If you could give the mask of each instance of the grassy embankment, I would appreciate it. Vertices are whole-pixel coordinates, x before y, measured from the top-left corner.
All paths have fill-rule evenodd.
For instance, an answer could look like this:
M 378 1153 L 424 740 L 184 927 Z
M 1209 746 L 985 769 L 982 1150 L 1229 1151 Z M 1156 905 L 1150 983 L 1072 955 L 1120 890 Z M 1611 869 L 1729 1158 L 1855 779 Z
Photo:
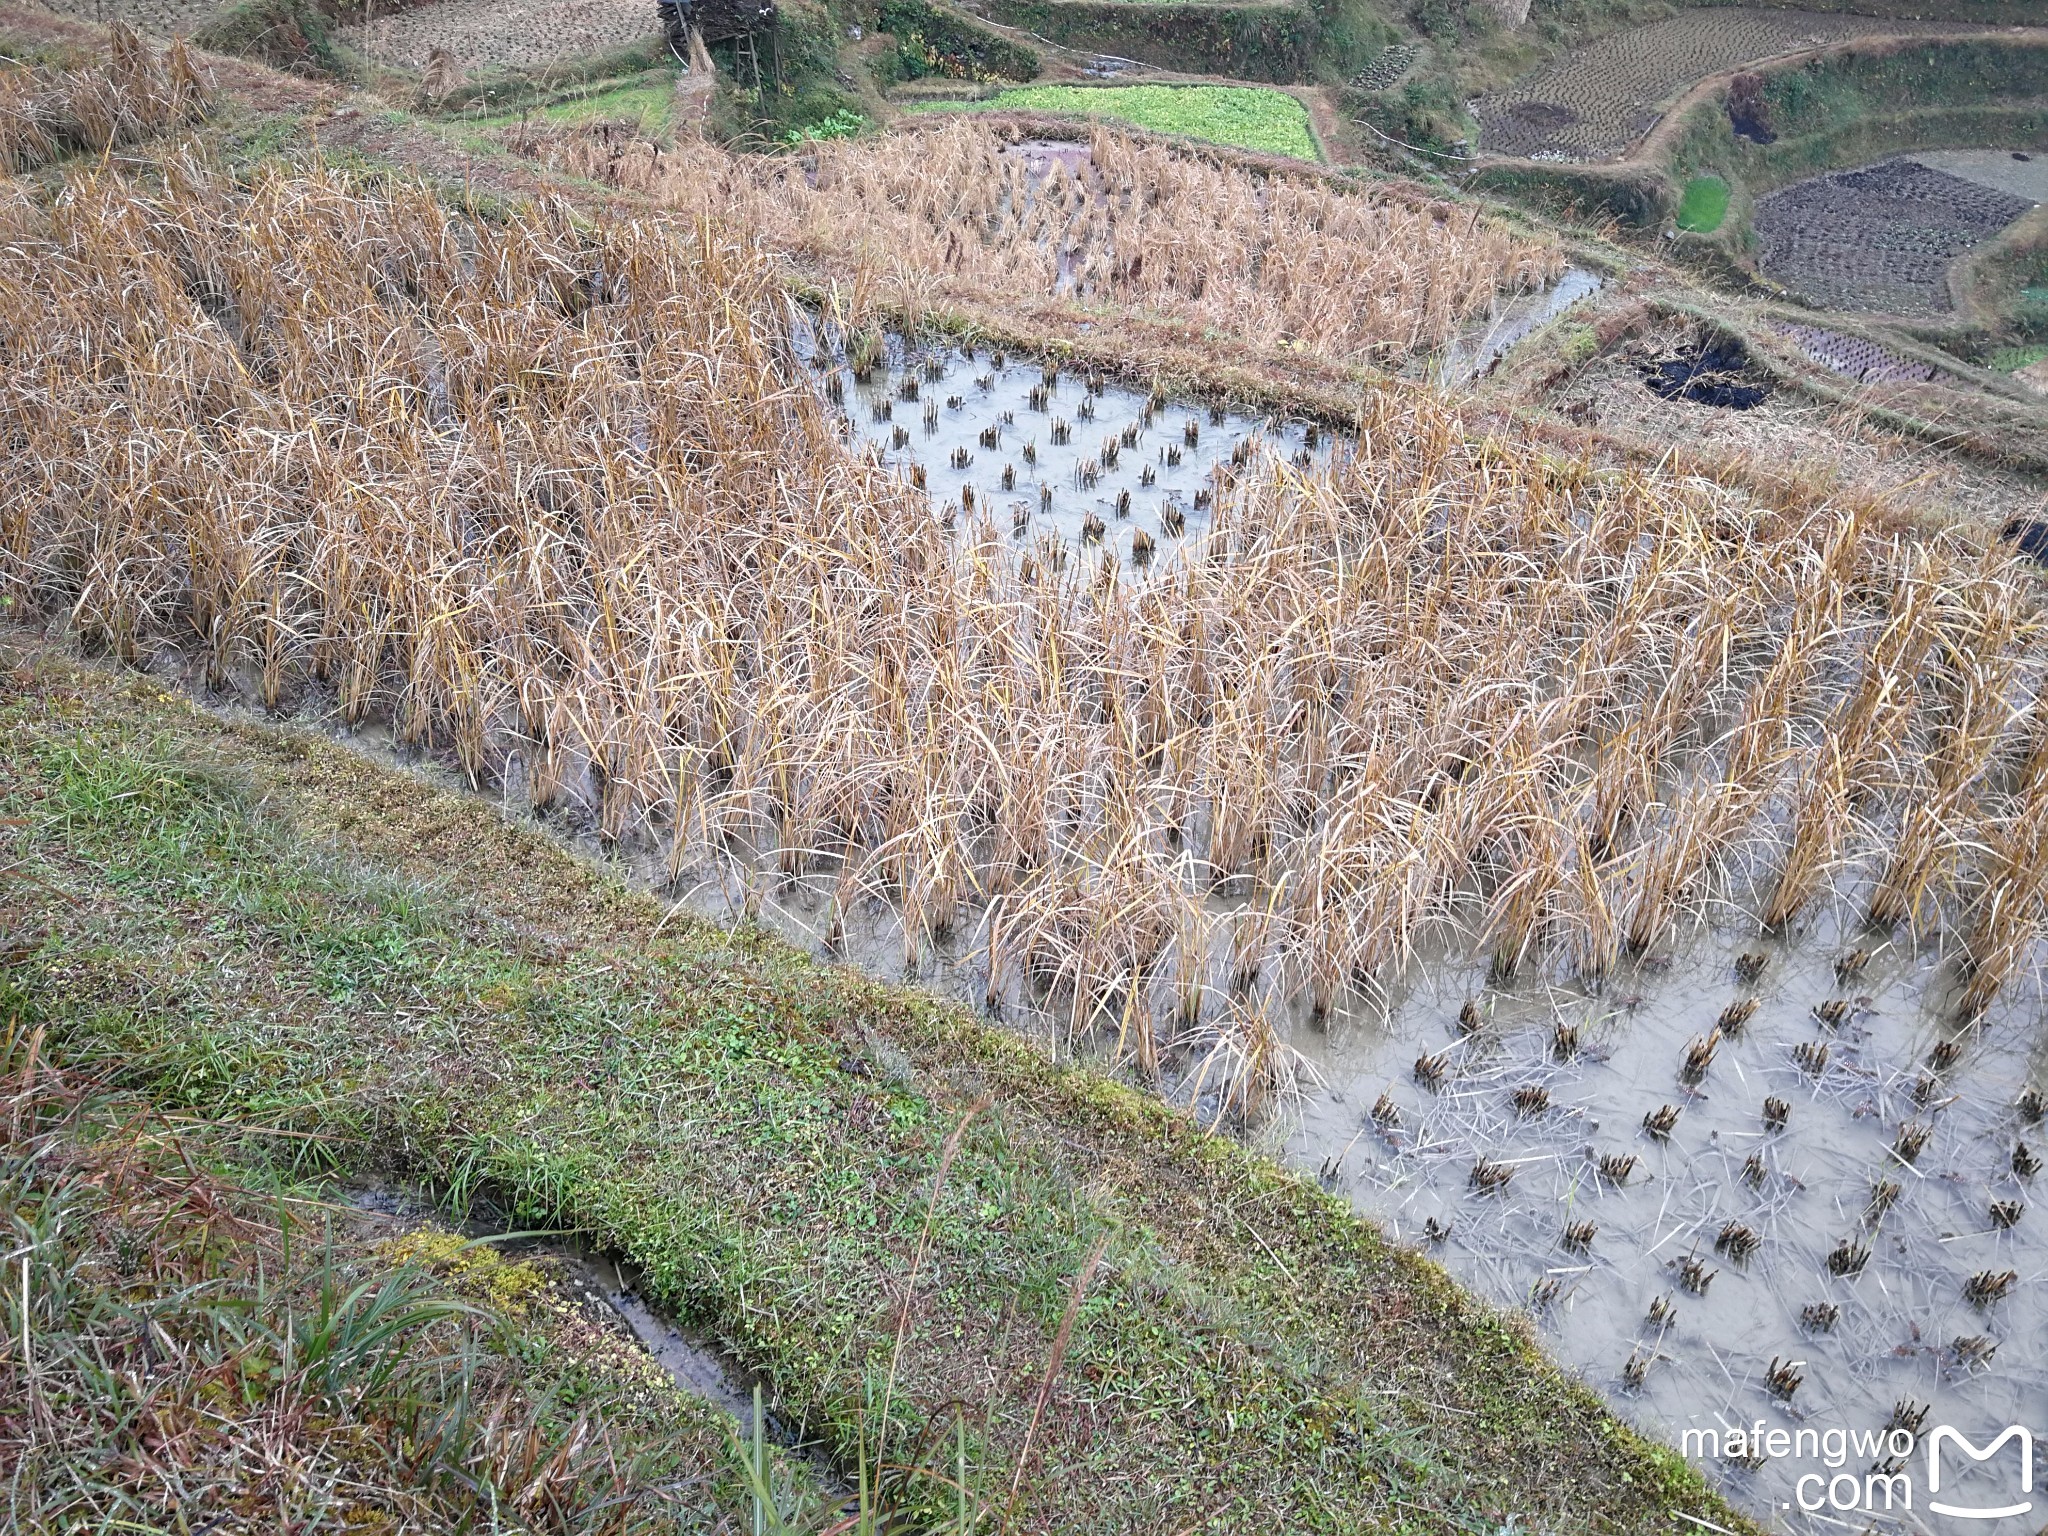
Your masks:
M 1560 1531 L 1636 1532 L 1675 1526 L 1670 1509 L 1739 1524 L 1672 1453 L 1642 1443 L 1539 1355 L 1519 1326 L 1466 1298 L 1431 1266 L 1393 1249 L 1306 1182 L 1085 1070 L 1051 1067 L 1027 1045 L 923 997 L 818 967 L 768 937 L 680 920 L 491 810 L 303 732 L 220 723 L 143 681 L 74 666 L 16 639 L 0 740 L 0 818 L 16 821 L 15 859 L 40 885 L 17 889 L 10 985 L 60 1058 L 153 1098 L 289 1133 L 303 1171 L 403 1174 L 460 1201 L 487 1191 L 529 1220 L 575 1226 L 644 1266 L 653 1291 L 761 1371 L 784 1406 L 844 1455 L 888 1408 L 900 1445 L 965 1403 L 980 1493 L 1031 1530 L 1243 1529 L 1459 1531 L 1521 1513 Z M 1076 1276 L 1101 1252 L 1050 1400 L 1036 1411 Z M 946 1139 L 983 1099 L 941 1183 L 932 1200 Z
M 1314 160 L 1320 157 L 1303 103 L 1283 91 L 1251 87 L 1138 85 L 1134 86 L 1035 85 L 1004 90 L 974 102 L 929 102 L 912 107 L 913 111 L 1003 110 L 1041 112 L 1105 118 L 1156 132 L 1173 134 L 1221 145 Z
M 1971 253 L 1950 277 L 1968 333 L 1967 340 L 1990 366 L 2006 373 L 2030 365 L 2048 352 L 2048 250 L 2048 206 L 2040 207 L 2010 226 L 1995 239 Z
M 732 1529 L 753 1513 L 744 1468 L 756 1455 L 776 1512 L 813 1520 L 828 1498 L 805 1470 L 730 1433 L 722 1414 L 676 1387 L 616 1320 L 576 1299 L 553 1260 L 506 1260 L 493 1245 L 355 1209 L 278 1165 L 278 1140 L 153 1107 L 51 1066 L 17 988 L 0 980 L 0 1218 L 8 1251 L 0 1294 L 0 1522 L 17 1531 L 323 1529 L 381 1533 L 543 1529 L 569 1536 Z
M 467 117 L 466 126 L 482 129 L 502 128 L 522 123 L 538 127 L 561 127 L 600 121 L 626 122 L 635 125 L 641 134 L 662 140 L 668 135 L 676 99 L 676 77 L 672 71 L 661 70 L 637 79 L 602 84 L 592 89 L 567 93 L 528 110 Z

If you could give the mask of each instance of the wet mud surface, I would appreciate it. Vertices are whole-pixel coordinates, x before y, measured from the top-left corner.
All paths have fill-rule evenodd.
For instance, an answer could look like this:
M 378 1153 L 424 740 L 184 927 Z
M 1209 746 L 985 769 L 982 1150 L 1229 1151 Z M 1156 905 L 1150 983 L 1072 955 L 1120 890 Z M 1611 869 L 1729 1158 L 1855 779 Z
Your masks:
M 1882 1432 L 1901 1403 L 1978 1437 L 2009 1423 L 2048 1422 L 2048 1316 L 2038 1280 L 2048 1268 L 2048 1222 L 2033 1206 L 2041 1179 L 2014 1166 L 2048 1151 L 2048 1131 L 2023 1096 L 2048 1073 L 2048 1052 L 2030 999 L 1996 1010 L 1984 1028 L 1959 1033 L 1946 1023 L 1947 959 L 1939 950 L 1823 923 L 1787 941 L 1701 933 L 1673 960 L 1619 973 L 1602 993 L 1537 983 L 1489 990 L 1484 970 L 1441 966 L 1383 1013 L 1296 1028 L 1291 1039 L 1321 1074 L 1286 1149 L 1399 1239 L 1421 1247 L 1491 1301 L 1532 1312 L 1544 1343 L 1643 1429 L 1669 1440 L 1753 1424 Z M 1737 1499 L 1762 1512 L 1791 1502 L 1805 1460 L 1699 1457 Z M 1998 1299 L 1972 1298 L 1973 1277 L 2017 1275 Z M 1743 955 L 1765 957 L 1753 983 L 1737 973 Z M 1418 1080 L 1417 1061 L 1441 1062 L 1434 1083 Z M 1712 1059 L 1695 1071 L 1687 1053 L 1705 1043 Z M 1469 998 L 1479 1027 L 1458 1020 Z

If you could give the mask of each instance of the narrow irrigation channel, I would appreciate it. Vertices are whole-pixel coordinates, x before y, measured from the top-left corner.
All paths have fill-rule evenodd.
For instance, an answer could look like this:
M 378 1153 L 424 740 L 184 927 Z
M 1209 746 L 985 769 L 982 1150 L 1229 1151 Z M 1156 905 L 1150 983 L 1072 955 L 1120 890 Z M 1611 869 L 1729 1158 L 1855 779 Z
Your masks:
M 614 1255 L 596 1251 L 562 1234 L 526 1231 L 484 1203 L 473 1201 L 454 1232 L 471 1243 L 487 1243 L 506 1260 L 539 1263 L 589 1312 L 608 1325 L 630 1335 L 678 1388 L 720 1410 L 742 1426 L 752 1426 L 756 1386 L 712 1341 L 688 1329 L 642 1294 L 641 1277 Z M 379 1183 L 362 1185 L 350 1192 L 351 1204 L 409 1226 L 447 1221 L 447 1214 L 421 1191 Z M 780 1444 L 800 1445 L 800 1436 L 770 1413 L 766 1428 Z
M 1533 293 L 1496 297 L 1490 316 L 1471 325 L 1426 365 L 1429 376 L 1446 387 L 1455 388 L 1486 376 L 1522 341 L 1607 285 L 1607 277 L 1585 268 L 1572 265 L 1554 283 Z

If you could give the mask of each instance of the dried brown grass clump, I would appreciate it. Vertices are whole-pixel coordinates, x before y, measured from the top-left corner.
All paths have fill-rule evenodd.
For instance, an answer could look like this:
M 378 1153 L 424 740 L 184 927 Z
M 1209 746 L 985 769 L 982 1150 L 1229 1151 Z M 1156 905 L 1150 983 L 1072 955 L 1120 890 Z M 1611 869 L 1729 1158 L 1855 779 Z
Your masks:
M 317 690 L 351 723 L 389 718 L 400 741 L 450 753 L 467 772 L 657 854 L 675 881 L 722 869 L 758 904 L 800 878 L 834 893 L 818 927 L 831 944 L 864 919 L 891 922 L 908 966 L 941 952 L 984 965 L 990 1006 L 1033 1005 L 1250 1115 L 1294 1070 L 1280 1030 L 1290 1009 L 1333 1009 L 1422 954 L 1477 944 L 1502 966 L 1594 975 L 1728 900 L 1785 921 L 1832 893 L 1966 933 L 1977 1008 L 2029 969 L 2043 923 L 2036 839 L 2048 816 L 2037 704 L 2045 659 L 2031 576 L 1994 546 L 1888 533 L 1875 505 L 1787 496 L 1769 508 L 1713 482 L 1558 458 L 1524 441 L 1471 435 L 1452 405 L 1421 391 L 1376 391 L 1329 468 L 1308 472 L 1256 455 L 1218 483 L 1209 533 L 1135 581 L 1053 547 L 1021 548 L 981 510 L 947 531 L 922 494 L 847 446 L 800 362 L 773 262 L 711 223 L 575 223 L 560 209 L 472 225 L 414 185 L 374 191 L 329 171 L 268 171 L 248 187 L 174 157 L 157 185 L 81 171 L 50 210 L 0 223 L 11 285 L 0 330 L 0 590 L 24 611 L 63 615 L 88 643 L 138 661 L 169 648 L 272 707 Z
M 1442 344 L 1501 293 L 1541 287 L 1562 273 L 1565 257 L 1553 241 L 1511 233 L 1473 209 L 1332 184 L 1318 177 L 1253 171 L 1197 150 L 1157 145 L 1111 128 L 1096 128 L 1078 165 L 1026 157 L 1010 134 L 967 120 L 919 132 L 823 143 L 802 161 L 733 155 L 699 141 L 664 150 L 597 129 L 518 138 L 515 147 L 563 170 L 648 194 L 695 216 L 740 219 L 771 248 L 837 280 L 850 302 L 921 312 L 942 295 L 1002 303 L 1058 298 L 1148 311 L 1198 327 L 1225 329 L 1263 347 L 1287 342 L 1342 361 L 1393 360 Z
M 97 153 L 152 138 L 204 114 L 211 91 L 179 39 L 160 52 L 152 52 L 124 22 L 110 27 L 108 59 L 102 64 L 70 70 L 10 69 L 0 63 L 0 172 L 23 172 L 79 150 Z

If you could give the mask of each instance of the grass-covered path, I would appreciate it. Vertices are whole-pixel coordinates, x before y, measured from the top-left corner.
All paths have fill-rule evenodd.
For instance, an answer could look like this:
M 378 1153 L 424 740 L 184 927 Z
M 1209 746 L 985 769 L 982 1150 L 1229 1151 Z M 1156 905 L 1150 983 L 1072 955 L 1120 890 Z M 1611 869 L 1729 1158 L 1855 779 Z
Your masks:
M 1086 1070 L 1051 1067 L 1027 1045 L 920 995 L 819 966 L 770 938 L 678 919 L 475 798 L 445 792 L 306 731 L 225 723 L 137 676 L 82 665 L 17 632 L 0 639 L 0 819 L 26 883 L 8 888 L 9 971 L 61 1057 L 157 1099 L 291 1131 L 342 1173 L 399 1172 L 458 1198 L 486 1188 L 530 1219 L 576 1225 L 646 1269 L 650 1289 L 764 1375 L 781 1404 L 846 1457 L 887 1396 L 900 1439 L 963 1408 L 982 1498 L 1026 1532 L 1501 1531 L 1640 1532 L 1743 1526 L 1674 1454 L 1641 1441 L 1543 1358 L 1516 1324 L 1472 1300 L 1305 1181 Z M 1049 1364 L 1066 1321 L 1072 1335 L 1041 1411 Z M 947 1141 L 965 1123 L 935 1202 Z

